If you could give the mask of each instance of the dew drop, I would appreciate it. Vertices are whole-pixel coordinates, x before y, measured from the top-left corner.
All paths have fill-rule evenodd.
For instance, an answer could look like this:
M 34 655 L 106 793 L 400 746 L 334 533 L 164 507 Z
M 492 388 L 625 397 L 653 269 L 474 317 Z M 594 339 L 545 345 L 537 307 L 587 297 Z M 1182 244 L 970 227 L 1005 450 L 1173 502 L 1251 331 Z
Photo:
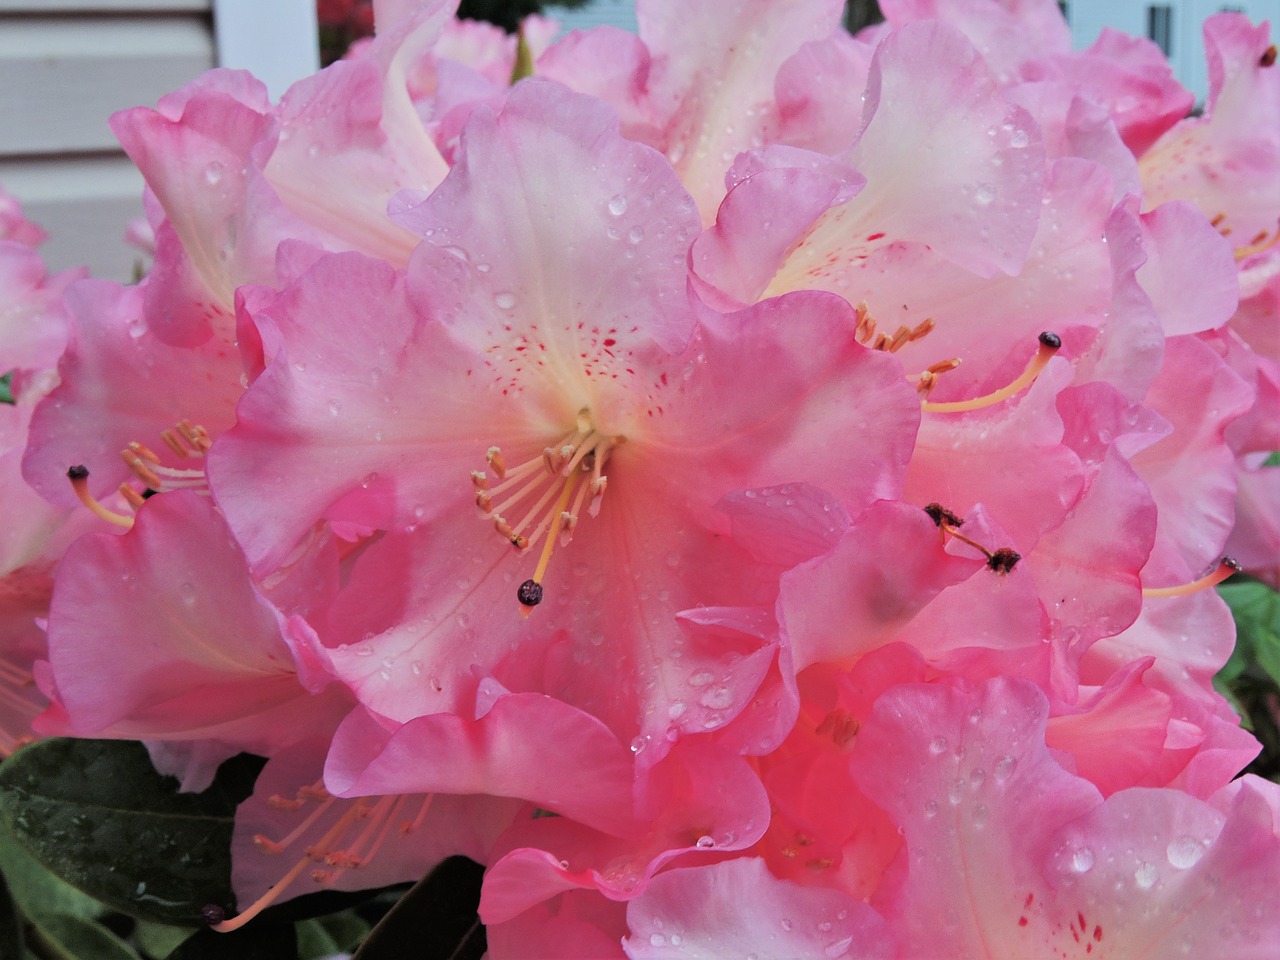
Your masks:
M 614 195 L 608 202 L 607 206 L 610 214 L 614 216 L 622 216 L 628 210 L 628 203 L 625 197 L 621 195 Z
M 924 810 L 926 818 L 931 819 L 937 816 L 939 809 L 938 802 L 930 800 L 925 803 Z
M 637 225 L 632 227 L 627 234 L 628 242 L 634 245 L 640 243 L 644 236 L 644 232 L 643 228 Z
M 1201 858 L 1205 851 L 1204 846 L 1194 838 L 1186 835 L 1177 838 L 1170 842 L 1166 851 L 1170 864 L 1179 869 L 1186 869 L 1195 865 Z
M 1016 758 L 1006 755 L 998 760 L 994 768 L 994 776 L 997 781 L 1002 782 L 1008 779 L 1012 774 L 1017 764 Z
M 1153 864 L 1142 860 L 1139 864 L 1134 874 L 1135 882 L 1140 889 L 1147 890 L 1153 886 L 1158 878 L 1158 868 Z
M 195 604 L 197 597 L 197 591 L 193 584 L 189 583 L 183 583 L 180 588 L 180 594 L 184 603 L 190 606 Z
M 938 736 L 932 739 L 929 744 L 930 753 L 934 755 L 940 755 L 945 752 L 948 746 L 948 742 L 946 738 Z
M 713 847 L 715 843 L 714 839 L 708 835 L 701 835 L 696 842 L 696 846 L 699 848 L 705 849 Z
M 630 742 L 630 749 L 633 754 L 637 754 L 643 750 L 646 745 L 643 737 L 637 736 Z
M 341 403 L 336 399 L 330 399 L 327 404 L 328 413 L 332 416 L 338 416 L 341 410 Z
M 420 676 L 422 673 L 424 668 L 422 662 L 414 660 L 411 664 L 411 672 L 416 676 Z
M 505 291 L 497 293 L 494 297 L 494 302 L 497 307 L 504 310 L 511 310 L 516 305 L 517 299 L 513 293 Z
M 221 162 L 215 161 L 211 161 L 204 169 L 204 177 L 207 183 L 212 186 L 218 184 L 222 179 L 225 173 L 225 167 Z
M 659 933 L 652 933 L 649 939 L 650 944 L 655 947 L 661 947 L 666 945 L 666 940 L 665 936 Z
M 1074 853 L 1072 857 L 1071 864 L 1073 870 L 1078 873 L 1085 873 L 1093 868 L 1095 861 L 1095 857 L 1093 851 L 1087 847 L 1080 847 Z
M 975 191 L 974 198 L 977 203 L 984 206 L 989 205 L 995 198 L 995 193 L 993 188 L 988 184 L 981 184 Z
M 1029 142 L 1028 134 L 1024 130 L 1018 129 L 1011 134 L 1009 141 L 1010 146 L 1014 148 L 1021 149 L 1027 147 Z
M 671 934 L 669 940 L 672 947 L 679 947 L 682 943 L 682 935 L 675 933 Z
M 784 918 L 780 923 L 783 930 L 789 932 L 793 929 L 793 925 L 792 920 Z
M 703 670 L 695 673 L 691 676 L 689 681 L 692 686 L 702 687 L 711 683 L 714 678 L 712 674 L 708 671 Z

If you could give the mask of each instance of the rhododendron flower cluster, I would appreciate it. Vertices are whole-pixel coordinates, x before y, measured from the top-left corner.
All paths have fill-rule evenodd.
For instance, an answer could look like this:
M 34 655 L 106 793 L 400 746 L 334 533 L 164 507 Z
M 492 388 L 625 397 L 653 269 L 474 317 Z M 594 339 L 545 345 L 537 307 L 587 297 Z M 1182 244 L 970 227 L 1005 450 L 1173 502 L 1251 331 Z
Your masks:
M 267 758 L 252 795 L 235 812 L 232 902 L 210 908 L 218 930 L 242 928 L 270 905 L 321 889 L 362 890 L 416 879 L 454 853 L 485 865 L 479 914 L 496 958 L 1276 956 L 1280 921 L 1269 903 L 1280 879 L 1280 786 L 1240 772 L 1260 747 L 1210 681 L 1233 651 L 1233 618 L 1212 587 L 1240 566 L 1275 583 L 1280 547 L 1280 376 L 1280 69 L 1269 27 L 1226 12 L 1204 24 L 1212 90 L 1200 115 L 1153 44 L 1111 32 L 1078 52 L 1052 0 L 881 1 L 886 23 L 850 37 L 836 0 L 638 0 L 639 35 L 602 27 L 549 42 L 545 21 L 528 27 L 532 74 L 521 78 L 515 41 L 454 20 L 449 0 L 386 0 L 368 44 L 272 101 L 248 73 L 214 70 L 152 106 L 117 113 L 111 126 L 144 175 L 155 264 L 136 286 L 43 273 L 26 221 L 6 215 L 0 253 L 4 368 L 17 370 L 0 459 L 6 469 L 3 682 L 33 676 L 4 742 L 48 735 L 143 740 L 157 769 L 198 792 L 239 752 Z

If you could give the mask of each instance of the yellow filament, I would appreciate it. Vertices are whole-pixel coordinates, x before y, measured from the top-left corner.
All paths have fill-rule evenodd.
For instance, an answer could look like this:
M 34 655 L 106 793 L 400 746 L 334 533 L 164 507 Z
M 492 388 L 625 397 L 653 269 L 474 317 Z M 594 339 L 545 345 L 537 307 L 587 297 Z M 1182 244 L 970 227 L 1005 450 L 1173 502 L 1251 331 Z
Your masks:
M 1060 342 L 1055 335 L 1049 342 L 1045 342 L 1050 335 L 1042 334 L 1040 345 L 1035 355 L 1019 377 L 1004 387 L 982 396 L 962 401 L 943 402 L 923 401 L 920 407 L 927 412 L 940 413 L 963 412 L 980 409 L 993 405 L 1011 397 L 1030 385 L 1039 375 L 1060 347 Z
M 100 518 L 108 522 L 130 530 L 134 522 L 132 517 L 111 511 L 98 502 L 88 490 L 88 475 L 87 470 L 83 476 L 74 476 L 70 477 L 71 482 L 74 492 L 82 504 Z
M 1239 564 L 1230 558 L 1223 558 L 1215 568 L 1208 574 L 1189 583 L 1173 587 L 1155 588 L 1143 588 L 1142 592 L 1143 598 L 1169 598 L 1189 595 L 1203 589 L 1210 588 L 1222 582 L 1232 575 L 1240 570 Z

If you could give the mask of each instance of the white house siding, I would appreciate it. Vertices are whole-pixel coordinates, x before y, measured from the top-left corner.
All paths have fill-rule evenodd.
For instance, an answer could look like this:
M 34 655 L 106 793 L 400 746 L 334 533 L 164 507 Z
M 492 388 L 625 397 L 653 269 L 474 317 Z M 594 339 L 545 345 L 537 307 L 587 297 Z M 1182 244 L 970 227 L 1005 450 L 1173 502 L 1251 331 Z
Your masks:
M 254 70 L 277 98 L 291 81 L 316 69 L 318 62 L 314 0 L 0 0 L 0 184 L 21 201 L 29 217 L 46 227 L 51 237 L 42 250 L 52 270 L 86 264 L 97 277 L 130 280 L 142 255 L 122 242 L 127 223 L 141 214 L 142 178 L 120 149 L 106 122 L 115 110 L 151 104 L 217 63 Z
M 119 148 L 106 122 L 111 113 L 137 104 L 154 104 L 161 95 L 182 85 L 215 62 L 209 0 L 0 0 L 0 184 L 22 201 L 28 216 L 45 226 L 51 237 L 42 249 L 52 269 L 86 264 L 97 276 L 126 280 L 141 255 L 124 245 L 122 235 L 127 222 L 141 213 L 142 179 Z

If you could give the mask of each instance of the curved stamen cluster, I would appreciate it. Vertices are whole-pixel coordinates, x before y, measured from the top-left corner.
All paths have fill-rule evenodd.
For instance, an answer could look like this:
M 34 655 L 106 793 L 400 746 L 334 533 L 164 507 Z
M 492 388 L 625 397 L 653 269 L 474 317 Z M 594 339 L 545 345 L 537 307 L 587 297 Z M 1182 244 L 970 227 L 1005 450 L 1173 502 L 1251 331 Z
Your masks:
M 542 581 L 557 541 L 566 546 L 571 540 L 584 505 L 589 516 L 598 516 L 608 479 L 603 470 L 613 448 L 623 440 L 596 430 L 588 408 L 578 412 L 575 428 L 539 454 L 514 467 L 508 467 L 498 446 L 488 449 L 485 460 L 498 482 L 493 486 L 487 471 L 473 471 L 471 475 L 477 504 L 501 536 L 522 552 L 543 539 L 543 549 L 533 577 L 521 584 L 517 595 L 525 613 L 542 601 Z M 522 514 L 514 523 L 507 518 Z
M 1257 233 L 1245 244 L 1233 249 L 1234 259 L 1240 262 L 1256 254 L 1264 251 L 1280 243 L 1280 225 L 1274 230 L 1262 230 Z M 1219 213 L 1210 222 L 1224 238 L 1229 238 L 1232 232 L 1231 226 L 1226 223 L 1227 218 L 1225 214 Z
M 183 469 L 164 466 L 157 454 L 141 442 L 131 440 L 120 455 L 127 468 L 146 486 L 140 493 L 127 482 L 120 484 L 117 491 L 135 512 L 154 494 L 179 489 L 192 489 L 203 495 L 208 495 L 208 484 L 205 468 Z M 160 433 L 165 445 L 178 457 L 203 459 L 212 445 L 212 440 L 207 430 L 184 419 L 174 427 Z M 85 507 L 107 522 L 126 528 L 132 527 L 133 517 L 107 509 L 88 491 L 89 470 L 81 464 L 68 469 L 67 475 L 77 496 Z
M 270 806 L 281 811 L 299 811 L 312 802 L 316 805 L 289 834 L 278 841 L 261 834 L 255 835 L 253 841 L 258 850 L 267 855 L 278 855 L 285 852 L 337 808 L 347 805 L 318 840 L 304 847 L 300 858 L 256 901 L 233 918 L 214 923 L 214 930 L 229 932 L 240 927 L 276 901 L 288 886 L 309 869 L 310 878 L 321 887 L 331 887 L 345 872 L 367 865 L 378 854 L 394 831 L 404 836 L 418 830 L 430 810 L 433 794 L 368 797 L 353 801 L 343 801 L 332 797 L 319 782 L 299 789 L 292 799 L 273 794 L 267 801 Z M 412 813 L 412 804 L 417 802 L 417 811 Z

